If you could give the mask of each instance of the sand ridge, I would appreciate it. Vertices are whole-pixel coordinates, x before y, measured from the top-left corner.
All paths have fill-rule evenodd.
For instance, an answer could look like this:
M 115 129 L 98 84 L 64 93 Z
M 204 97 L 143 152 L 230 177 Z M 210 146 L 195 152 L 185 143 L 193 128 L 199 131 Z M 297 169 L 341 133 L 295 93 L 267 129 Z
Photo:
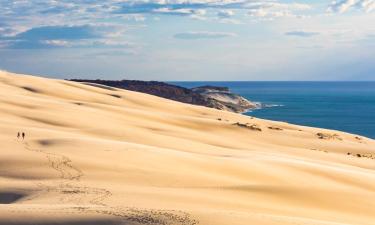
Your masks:
M 218 225 L 255 224 L 315 224 L 375 225 L 375 172 L 375 140 L 342 132 L 294 125 L 282 122 L 269 121 L 203 107 L 188 105 L 145 94 L 99 86 L 93 86 L 72 82 L 4 72 L 0 72 L 0 138 L 2 145 L 0 156 L 0 224 L 13 224 L 17 225 L 38 224 L 48 225 L 57 224 L 83 225 L 90 224 L 210 224 Z M 20 130 L 26 133 L 26 140 L 17 139 L 16 135 Z

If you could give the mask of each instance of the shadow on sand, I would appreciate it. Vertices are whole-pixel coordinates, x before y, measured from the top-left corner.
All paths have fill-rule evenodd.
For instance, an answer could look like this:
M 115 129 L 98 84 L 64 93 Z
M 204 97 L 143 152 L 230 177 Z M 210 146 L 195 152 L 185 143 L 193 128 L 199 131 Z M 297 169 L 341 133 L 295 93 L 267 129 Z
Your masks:
M 100 220 L 101 219 L 95 220 L 72 220 L 52 221 L 34 221 L 36 220 L 30 221 L 16 221 L 12 220 L 8 219 L 10 220 L 2 220 L 0 221 L 0 225 L 116 225 L 123 224 L 118 221 Z
M 0 192 L 0 204 L 10 204 L 15 202 L 24 197 L 25 197 L 25 195 L 21 193 L 5 192 Z

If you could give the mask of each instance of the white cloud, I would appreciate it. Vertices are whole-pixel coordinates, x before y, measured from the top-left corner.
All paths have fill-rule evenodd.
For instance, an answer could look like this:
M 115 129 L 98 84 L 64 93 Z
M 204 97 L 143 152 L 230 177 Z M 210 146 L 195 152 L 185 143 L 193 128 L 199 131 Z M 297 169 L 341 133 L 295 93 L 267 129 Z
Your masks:
M 127 20 L 132 20 L 137 22 L 141 22 L 146 21 L 146 17 L 144 15 L 140 14 L 132 14 L 128 15 L 125 15 L 121 17 Z
M 371 11 L 375 10 L 375 1 L 373 0 L 366 0 L 368 1 L 363 1 L 361 4 L 361 5 L 365 10 L 367 12 L 373 12 Z
M 216 39 L 230 37 L 234 37 L 238 35 L 234 33 L 221 32 L 217 32 L 201 31 L 192 31 L 190 32 L 186 32 L 175 34 L 174 37 L 178 39 L 184 39 L 188 40 L 199 39 Z
M 357 9 L 362 10 L 369 13 L 370 12 L 372 12 L 375 8 L 375 0 L 343 0 L 339 1 L 333 1 L 329 7 L 328 10 L 330 12 L 344 13 L 352 9 Z
M 11 34 L 10 29 L 22 31 L 28 30 L 34 27 L 49 26 L 76 26 L 106 20 L 116 24 L 116 18 L 131 20 L 138 22 L 142 22 L 146 20 L 146 14 L 169 14 L 174 15 L 189 16 L 194 19 L 207 19 L 207 17 L 214 15 L 219 18 L 231 18 L 234 14 L 234 10 L 241 10 L 243 11 L 252 10 L 256 16 L 262 16 L 262 11 L 256 12 L 253 10 L 262 9 L 271 17 L 286 16 L 292 15 L 294 11 L 310 9 L 310 5 L 295 3 L 283 3 L 279 0 L 176 0 L 109 0 L 105 1 L 99 0 L 78 0 L 74 1 L 68 0 L 50 0 L 46 1 L 32 0 L 26 1 L 0 0 L 0 20 L 3 24 L 0 23 L 0 28 L 7 29 L 7 34 L 0 31 L 0 35 L 15 34 L 13 30 Z M 370 11 L 371 5 L 367 4 L 366 6 Z M 206 11 L 211 11 L 210 16 Z
M 347 10 L 356 5 L 357 1 L 358 0 L 342 0 L 344 1 L 340 1 L 336 2 L 337 1 L 332 2 L 331 6 L 329 7 L 329 11 L 332 11 L 342 13 L 346 12 Z
M 275 18 L 282 17 L 286 17 L 303 18 L 306 16 L 302 14 L 299 12 L 312 9 L 311 5 L 306 4 L 294 3 L 289 3 L 267 2 L 252 2 L 254 3 L 250 3 L 246 4 L 246 8 L 249 10 L 248 13 L 249 16 L 265 19 L 269 19 L 271 20 Z
M 36 27 L 17 34 L 13 36 L 4 36 L 0 38 L 2 48 L 32 49 L 41 48 L 66 47 L 106 47 L 110 46 L 117 47 L 130 47 L 129 43 L 123 40 L 124 30 L 121 26 L 106 24 L 90 24 L 92 25 L 72 26 L 48 26 Z
M 217 14 L 218 17 L 221 18 L 229 18 L 233 16 L 234 16 L 234 14 L 233 10 L 220 10 Z
M 305 37 L 310 37 L 319 35 L 321 33 L 317 32 L 309 31 L 298 30 L 296 31 L 290 31 L 285 33 L 285 35 L 290 36 Z
M 247 13 L 251 16 L 256 17 L 266 17 L 269 13 L 269 12 L 265 10 L 260 8 L 261 9 L 252 9 Z
M 48 46 L 63 47 L 70 47 L 71 45 L 71 43 L 65 40 L 41 40 L 43 41 L 39 41 L 43 44 L 50 45 Z
M 245 24 L 239 20 L 230 18 L 219 18 L 219 20 L 217 20 L 221 23 L 226 24 L 234 24 L 238 25 L 241 24 Z

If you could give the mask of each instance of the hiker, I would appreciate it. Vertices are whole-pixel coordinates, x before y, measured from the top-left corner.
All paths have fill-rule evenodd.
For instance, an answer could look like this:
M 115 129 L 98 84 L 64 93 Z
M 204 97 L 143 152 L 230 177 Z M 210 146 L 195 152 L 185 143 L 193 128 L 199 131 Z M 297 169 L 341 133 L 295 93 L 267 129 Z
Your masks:
M 25 136 L 25 133 L 23 131 L 22 133 L 22 137 L 24 140 Z
M 17 139 L 21 138 L 20 137 L 20 132 L 18 132 L 17 135 Z

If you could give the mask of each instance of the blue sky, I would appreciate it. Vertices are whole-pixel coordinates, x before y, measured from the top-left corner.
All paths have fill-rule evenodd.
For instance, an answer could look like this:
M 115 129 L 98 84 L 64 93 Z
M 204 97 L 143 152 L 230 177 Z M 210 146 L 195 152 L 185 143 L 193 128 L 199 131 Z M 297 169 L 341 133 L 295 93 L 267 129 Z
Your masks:
M 0 0 L 0 69 L 17 72 L 61 78 L 143 79 L 148 80 L 375 80 L 375 0 L 299 0 L 113 0 Z

